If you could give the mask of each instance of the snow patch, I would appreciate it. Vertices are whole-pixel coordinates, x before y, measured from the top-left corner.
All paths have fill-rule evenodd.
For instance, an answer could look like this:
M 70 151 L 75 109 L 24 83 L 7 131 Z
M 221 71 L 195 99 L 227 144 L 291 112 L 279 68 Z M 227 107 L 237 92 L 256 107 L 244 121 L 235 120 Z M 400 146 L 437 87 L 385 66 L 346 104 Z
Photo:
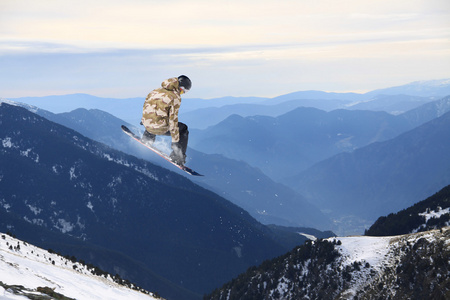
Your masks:
M 5 137 L 7 138 L 2 139 L 2 144 L 4 148 L 13 148 L 14 145 L 13 144 L 11 141 L 11 138 L 9 137 Z
M 74 225 L 71 223 L 63 219 L 58 219 L 58 221 L 56 225 L 54 227 L 61 231 L 63 233 L 71 232 L 74 228 Z
M 439 218 L 444 215 L 450 213 L 450 207 L 443 209 L 440 207 L 439 206 L 437 211 L 427 211 L 423 213 L 419 213 L 419 215 L 425 217 L 426 222 L 427 222 L 432 218 Z
M 75 173 L 75 167 L 71 167 L 69 171 L 70 180 L 72 180 L 77 178 L 77 175 Z
M 112 188 L 116 186 L 121 184 L 122 182 L 122 178 L 119 176 L 115 177 L 114 177 L 110 183 L 108 185 L 109 188 Z
M 316 241 L 317 239 L 314 235 L 306 234 L 307 233 L 298 232 L 299 235 L 302 235 L 309 239 L 309 240 Z
M 425 223 L 421 225 L 417 228 L 413 230 L 412 229 L 412 233 L 416 233 L 422 230 L 427 227 L 426 226 L 427 222 L 431 219 L 438 219 L 442 216 L 448 214 L 450 214 L 450 207 L 443 209 L 440 207 L 438 207 L 436 211 L 428 209 L 425 212 L 417 214 L 425 218 Z M 446 226 L 450 226 L 450 222 L 447 222 Z
M 42 209 L 36 207 L 31 205 L 28 205 L 29 209 L 36 215 L 37 215 L 41 213 Z
M 93 207 L 94 207 L 92 203 L 89 201 L 87 204 L 87 208 L 88 208 L 93 212 L 94 212 Z
M 233 250 L 236 254 L 238 258 L 241 258 L 242 256 L 242 248 L 238 246 L 232 248 Z
M 62 168 L 62 166 L 60 165 L 55 165 L 52 167 L 52 171 L 56 174 L 59 175 L 60 171 Z
M 49 252 L 6 235 L 0 233 L 0 281 L 7 285 L 19 285 L 23 286 L 27 289 L 29 294 L 38 295 L 43 295 L 37 291 L 37 287 L 48 287 L 65 296 L 79 300 L 100 300 L 105 299 L 126 300 L 130 299 L 137 300 L 153 300 L 158 298 L 116 284 L 110 276 L 104 277 L 92 275 L 87 267 L 78 263 L 74 263 L 56 254 Z M 0 285 L 0 299 L 11 300 L 24 300 L 30 298 L 15 294 L 12 290 L 4 288 Z
M 11 205 L 6 203 L 7 204 L 3 204 L 3 206 L 7 212 L 9 212 L 9 208 L 11 208 Z
M 379 269 L 383 266 L 385 257 L 389 251 L 389 245 L 392 237 L 375 237 L 358 236 L 354 237 L 349 237 L 329 238 L 330 242 L 335 239 L 339 240 L 343 244 L 336 246 L 336 247 L 342 256 L 344 266 L 352 264 L 356 262 L 368 262 L 373 268 Z

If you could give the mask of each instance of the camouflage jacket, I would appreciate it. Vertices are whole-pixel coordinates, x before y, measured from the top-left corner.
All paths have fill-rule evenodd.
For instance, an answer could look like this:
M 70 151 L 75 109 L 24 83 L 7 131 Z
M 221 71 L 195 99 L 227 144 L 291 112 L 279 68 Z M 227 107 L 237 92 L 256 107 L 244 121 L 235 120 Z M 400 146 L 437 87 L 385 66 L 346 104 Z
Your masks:
M 145 101 L 143 109 L 142 123 L 149 132 L 159 136 L 169 132 L 172 138 L 172 142 L 179 142 L 178 113 L 181 103 L 181 96 L 179 86 L 178 78 L 171 78 L 162 82 L 161 88 L 156 89 L 149 93 Z

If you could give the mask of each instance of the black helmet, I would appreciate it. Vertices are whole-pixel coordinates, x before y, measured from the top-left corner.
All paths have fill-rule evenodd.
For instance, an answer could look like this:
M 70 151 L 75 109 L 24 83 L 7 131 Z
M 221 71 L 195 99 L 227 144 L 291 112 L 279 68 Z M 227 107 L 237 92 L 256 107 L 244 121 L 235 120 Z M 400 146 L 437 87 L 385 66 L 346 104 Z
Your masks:
M 178 76 L 179 86 L 184 88 L 186 92 L 190 90 L 192 83 L 191 85 L 191 80 L 186 76 L 184 75 Z

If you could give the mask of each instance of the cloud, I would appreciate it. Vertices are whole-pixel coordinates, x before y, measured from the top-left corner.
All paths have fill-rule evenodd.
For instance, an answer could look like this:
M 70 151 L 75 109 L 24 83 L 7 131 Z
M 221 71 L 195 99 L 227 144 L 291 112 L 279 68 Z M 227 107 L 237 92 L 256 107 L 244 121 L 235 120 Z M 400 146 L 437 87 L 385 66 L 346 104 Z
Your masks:
M 47 0 L 36 1 L 18 0 L 8 0 L 9 5 L 4 6 L 1 15 L 2 35 L 11 38 L 69 44 L 78 44 L 84 47 L 98 48 L 103 42 L 105 47 L 130 48 L 154 48 L 202 46 L 249 45 L 272 43 L 310 42 L 349 32 L 374 34 L 387 28 L 397 30 L 406 25 L 410 30 L 421 29 L 424 19 L 431 20 L 438 14 L 438 21 L 449 15 L 449 5 L 437 0 L 405 1 L 368 0 L 364 1 L 349 0 L 344 2 L 331 0 L 310 1 L 286 0 L 282 1 L 266 0 L 233 0 L 151 1 L 133 0 L 127 1 L 109 0 L 100 0 L 94 1 L 80 0 L 76 2 L 64 0 L 59 1 Z
M 0 3 L 0 90 L 7 95 L 83 92 L 107 96 L 120 95 L 124 97 L 147 93 L 149 86 L 158 85 L 161 79 L 187 72 L 198 81 L 189 96 L 209 97 L 232 95 L 273 96 L 302 89 L 343 90 L 363 90 L 401 84 L 415 80 L 450 77 L 450 2 L 446 0 L 367 0 L 363 1 L 307 0 L 194 0 L 190 1 L 122 0 L 71 1 L 67 0 L 7 0 Z M 247 83 L 250 79 L 260 81 L 259 85 Z

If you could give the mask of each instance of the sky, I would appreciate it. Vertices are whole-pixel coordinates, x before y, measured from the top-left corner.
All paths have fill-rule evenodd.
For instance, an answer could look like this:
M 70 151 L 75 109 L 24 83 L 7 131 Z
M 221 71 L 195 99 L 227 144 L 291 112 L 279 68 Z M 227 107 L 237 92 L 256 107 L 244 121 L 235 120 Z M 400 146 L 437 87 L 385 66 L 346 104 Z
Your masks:
M 341 92 L 362 92 L 406 84 L 415 81 L 450 78 L 450 0 L 209 0 L 76 0 L 0 0 L 0 98 L 10 98 L 85 93 L 103 97 L 123 98 L 144 97 L 165 79 L 185 74 L 192 79 L 192 90 L 184 96 L 191 98 L 245 97 L 249 96 L 272 97 L 303 90 L 315 90 Z

